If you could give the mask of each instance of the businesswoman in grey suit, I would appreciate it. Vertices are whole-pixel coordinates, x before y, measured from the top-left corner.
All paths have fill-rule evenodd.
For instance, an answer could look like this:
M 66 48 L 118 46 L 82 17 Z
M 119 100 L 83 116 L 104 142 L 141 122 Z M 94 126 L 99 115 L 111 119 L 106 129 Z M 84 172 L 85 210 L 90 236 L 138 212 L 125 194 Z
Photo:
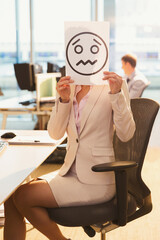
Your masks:
M 5 214 L 6 218 L 4 232 L 4 240 L 24 240 L 26 234 L 24 217 L 28 219 L 33 225 L 36 228 L 51 240 L 66 240 L 56 224 L 48 216 L 45 207 L 55 207 L 70 206 L 97 203 L 103 202 L 112 198 L 115 193 L 115 183 L 114 172 L 97 174 L 99 173 L 92 172 L 91 167 L 96 164 L 114 161 L 114 154 L 112 141 L 114 127 L 118 136 L 122 141 L 127 141 L 132 138 L 135 130 L 135 125 L 130 107 L 129 96 L 126 84 L 119 75 L 112 72 L 104 72 L 104 81 L 108 81 L 108 85 L 98 86 L 75 86 L 73 80 L 68 76 L 61 78 L 57 85 L 57 100 L 48 124 L 48 131 L 51 137 L 55 139 L 59 139 L 67 132 L 68 139 L 67 146 L 67 151 L 64 163 L 56 177 L 49 179 L 34 180 L 21 186 L 5 203 Z

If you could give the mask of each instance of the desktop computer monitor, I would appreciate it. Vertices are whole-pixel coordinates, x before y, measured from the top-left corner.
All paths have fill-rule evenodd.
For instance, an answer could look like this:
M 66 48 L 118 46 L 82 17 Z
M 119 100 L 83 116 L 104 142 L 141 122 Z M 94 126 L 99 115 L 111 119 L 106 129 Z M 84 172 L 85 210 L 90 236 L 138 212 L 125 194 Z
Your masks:
M 17 80 L 18 86 L 23 90 L 34 91 L 36 89 L 35 82 L 35 74 L 44 72 L 43 71 L 42 68 L 42 66 L 38 64 L 22 63 L 16 63 L 18 64 L 14 64 L 15 75 Z
M 61 73 L 61 77 L 66 76 L 65 75 L 65 66 L 61 67 L 60 67 L 56 64 L 55 63 L 47 62 L 47 73 L 53 73 L 60 72 Z M 60 77 L 57 77 L 56 80 L 58 82 L 60 78 Z
M 47 62 L 47 73 L 59 72 L 59 66 L 56 64 L 55 63 Z

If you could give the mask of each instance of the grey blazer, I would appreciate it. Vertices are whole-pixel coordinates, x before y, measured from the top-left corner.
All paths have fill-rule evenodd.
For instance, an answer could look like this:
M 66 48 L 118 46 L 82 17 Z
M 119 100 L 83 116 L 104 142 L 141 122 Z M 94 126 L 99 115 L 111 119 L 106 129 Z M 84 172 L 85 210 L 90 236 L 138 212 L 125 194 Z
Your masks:
M 141 72 L 136 69 L 131 75 L 129 78 L 130 78 L 130 82 L 129 80 L 128 85 L 129 95 L 131 99 L 134 98 L 141 97 L 142 94 L 145 88 L 149 85 L 149 81 L 146 78 Z

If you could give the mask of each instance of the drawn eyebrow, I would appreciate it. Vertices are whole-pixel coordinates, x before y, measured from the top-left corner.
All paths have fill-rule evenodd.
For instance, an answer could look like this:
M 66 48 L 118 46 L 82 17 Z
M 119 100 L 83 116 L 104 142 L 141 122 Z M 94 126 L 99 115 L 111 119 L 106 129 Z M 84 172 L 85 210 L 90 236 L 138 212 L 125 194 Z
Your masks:
M 81 40 L 79 39 L 77 40 L 73 43 L 71 44 L 74 45 L 79 41 Z
M 102 44 L 95 39 L 92 40 L 94 41 L 100 45 Z

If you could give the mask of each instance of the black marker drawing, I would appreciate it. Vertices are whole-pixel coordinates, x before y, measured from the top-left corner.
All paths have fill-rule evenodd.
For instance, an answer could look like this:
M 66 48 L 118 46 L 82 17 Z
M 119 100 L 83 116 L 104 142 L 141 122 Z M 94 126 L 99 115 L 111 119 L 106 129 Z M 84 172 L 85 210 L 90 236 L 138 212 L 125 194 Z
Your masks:
M 94 60 L 92 63 L 90 60 L 88 60 L 85 62 L 82 60 L 80 60 L 77 64 L 76 62 L 77 67 L 80 63 L 81 64 L 85 65 L 89 63 L 92 65 L 94 65 L 97 61 L 98 60 Z
M 97 73 L 102 70 L 105 65 L 106 65 L 108 58 L 108 49 L 106 44 L 102 38 L 98 35 L 92 32 L 81 32 L 72 37 L 69 41 L 66 48 L 66 58 L 69 65 L 72 69 L 72 70 L 81 75 L 87 76 L 96 74 Z

